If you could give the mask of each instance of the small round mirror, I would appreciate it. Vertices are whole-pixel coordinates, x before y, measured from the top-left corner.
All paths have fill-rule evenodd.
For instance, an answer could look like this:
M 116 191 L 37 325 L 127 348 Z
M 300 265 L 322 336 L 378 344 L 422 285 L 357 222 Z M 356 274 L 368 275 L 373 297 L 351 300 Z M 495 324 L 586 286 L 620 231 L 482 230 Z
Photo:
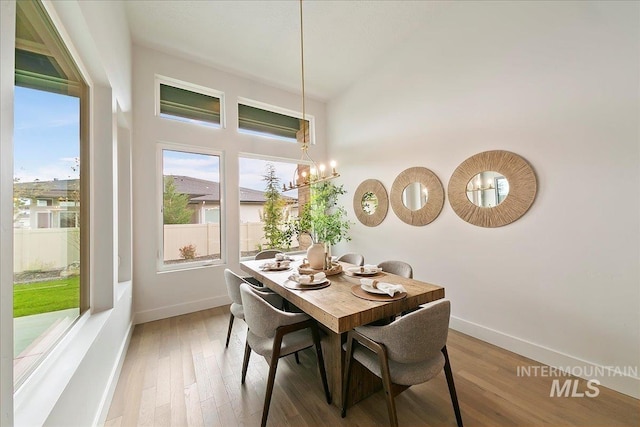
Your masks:
M 376 195 L 372 192 L 365 192 L 362 198 L 361 202 L 362 208 L 364 213 L 368 215 L 373 215 L 378 207 L 378 199 Z
M 484 171 L 474 176 L 467 184 L 467 188 L 466 193 L 468 200 L 478 207 L 489 208 L 497 206 L 505 200 L 509 192 L 509 185 L 508 181 L 503 175 L 498 172 L 492 171 Z
M 405 187 L 402 194 L 402 199 L 404 206 L 408 209 L 412 211 L 416 211 L 420 209 L 426 205 L 428 197 L 428 191 L 426 186 L 419 182 L 412 182 Z

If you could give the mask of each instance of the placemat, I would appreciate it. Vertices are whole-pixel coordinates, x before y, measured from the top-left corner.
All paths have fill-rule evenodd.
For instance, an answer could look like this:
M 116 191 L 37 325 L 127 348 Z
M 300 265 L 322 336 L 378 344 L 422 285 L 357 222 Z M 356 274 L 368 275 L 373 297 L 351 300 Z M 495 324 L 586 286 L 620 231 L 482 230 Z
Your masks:
M 406 297 L 408 293 L 404 292 L 397 293 L 392 297 L 387 294 L 375 294 L 367 292 L 362 289 L 360 285 L 356 285 L 351 287 L 351 293 L 356 296 L 360 298 L 373 301 L 388 302 L 393 301 L 400 300 Z
M 288 267 L 286 268 L 277 269 L 269 268 L 260 268 L 261 272 L 284 272 L 289 271 L 293 268 L 292 267 Z
M 294 281 L 290 280 L 289 280 L 283 285 L 287 288 L 295 290 L 315 290 L 324 288 L 328 287 L 331 283 L 328 279 L 326 282 L 314 285 L 306 285 L 302 284 L 302 285 Z

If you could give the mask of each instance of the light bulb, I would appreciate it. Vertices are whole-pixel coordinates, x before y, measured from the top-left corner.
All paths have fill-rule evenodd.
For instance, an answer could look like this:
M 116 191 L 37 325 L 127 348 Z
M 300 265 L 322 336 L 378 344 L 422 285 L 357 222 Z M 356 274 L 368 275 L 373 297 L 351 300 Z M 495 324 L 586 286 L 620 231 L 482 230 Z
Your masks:
M 335 160 L 331 160 L 330 163 L 330 165 L 332 169 L 332 174 L 335 175 L 337 174 L 336 169 L 337 164 Z
M 325 174 L 325 166 L 324 164 L 320 164 L 319 168 L 321 177 L 324 178 Z

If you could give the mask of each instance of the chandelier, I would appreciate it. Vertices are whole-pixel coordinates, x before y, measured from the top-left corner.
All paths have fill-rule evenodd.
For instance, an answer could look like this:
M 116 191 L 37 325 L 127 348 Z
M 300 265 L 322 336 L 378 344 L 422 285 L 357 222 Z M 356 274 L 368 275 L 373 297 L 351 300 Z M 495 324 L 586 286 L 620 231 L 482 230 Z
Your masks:
M 299 0 L 300 12 L 300 35 L 301 57 L 301 78 L 302 100 L 302 112 L 301 129 L 298 131 L 297 138 L 301 143 L 302 156 L 300 160 L 310 164 L 309 173 L 306 170 L 300 171 L 300 166 L 295 170 L 293 178 L 289 185 L 283 184 L 283 191 L 287 191 L 307 187 L 314 184 L 330 180 L 340 176 L 336 169 L 336 162 L 332 160 L 329 165 L 332 171 L 328 171 L 324 164 L 319 165 L 309 156 L 309 123 L 306 119 L 305 84 L 304 49 L 303 12 L 303 0 Z

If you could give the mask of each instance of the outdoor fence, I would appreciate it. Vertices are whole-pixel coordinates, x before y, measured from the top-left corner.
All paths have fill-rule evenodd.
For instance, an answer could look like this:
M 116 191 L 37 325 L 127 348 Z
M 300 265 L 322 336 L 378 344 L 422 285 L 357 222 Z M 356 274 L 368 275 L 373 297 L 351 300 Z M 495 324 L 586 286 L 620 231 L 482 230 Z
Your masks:
M 14 233 L 14 272 L 60 270 L 79 260 L 79 230 L 75 228 L 23 229 L 15 228 Z M 220 255 L 220 224 L 181 224 L 181 225 L 164 225 L 164 261 L 181 259 L 179 249 L 193 244 L 196 248 L 196 256 Z M 266 242 L 263 238 L 263 222 L 251 222 L 240 224 L 240 251 L 244 253 L 258 250 L 259 245 L 265 246 Z M 294 239 L 291 247 L 298 247 L 298 242 Z

